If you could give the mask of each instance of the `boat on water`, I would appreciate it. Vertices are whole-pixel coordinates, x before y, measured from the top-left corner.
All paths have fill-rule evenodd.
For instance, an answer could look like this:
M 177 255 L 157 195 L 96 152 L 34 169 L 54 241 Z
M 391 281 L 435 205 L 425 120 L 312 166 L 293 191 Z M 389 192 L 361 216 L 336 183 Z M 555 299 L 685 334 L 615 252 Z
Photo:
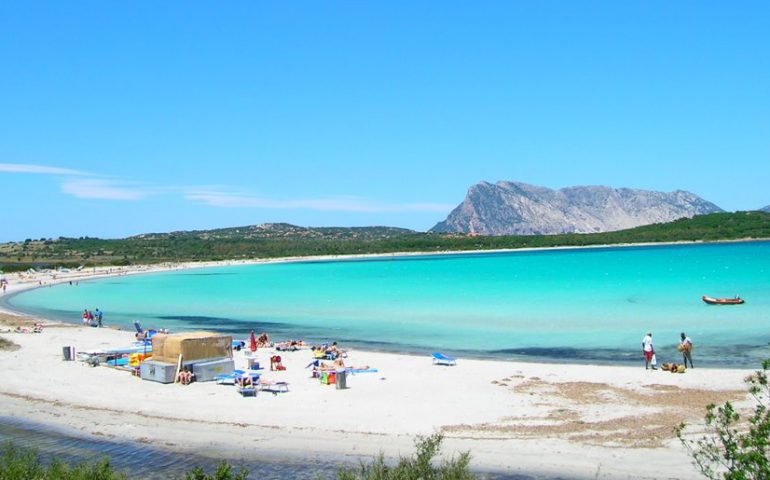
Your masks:
M 705 303 L 713 305 L 734 305 L 743 304 L 744 300 L 738 296 L 731 298 L 716 298 L 704 295 L 702 299 Z

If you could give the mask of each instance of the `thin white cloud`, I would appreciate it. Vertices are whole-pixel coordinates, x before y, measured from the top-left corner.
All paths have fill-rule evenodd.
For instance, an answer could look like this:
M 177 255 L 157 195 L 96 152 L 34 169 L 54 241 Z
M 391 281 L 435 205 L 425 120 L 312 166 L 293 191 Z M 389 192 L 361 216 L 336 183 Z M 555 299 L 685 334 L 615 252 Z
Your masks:
M 85 178 L 75 178 L 65 180 L 61 185 L 61 192 L 83 199 L 125 200 L 140 200 L 154 194 L 155 192 L 147 188 L 128 185 L 122 185 L 116 182 L 110 180 Z
M 453 205 L 426 203 L 394 204 L 385 204 L 373 202 L 359 197 L 339 197 L 320 199 L 275 200 L 262 198 L 246 194 L 237 194 L 212 191 L 191 191 L 186 194 L 186 199 L 212 206 L 227 208 L 254 208 L 277 209 L 307 209 L 321 211 L 338 211 L 368 213 L 399 212 L 409 211 L 414 212 L 443 212 L 452 211 Z
M 93 174 L 86 172 L 72 169 L 46 166 L 39 165 L 25 164 L 0 163 L 0 172 L 11 173 L 21 173 L 36 174 L 57 175 L 80 176 L 93 176 Z
M 259 197 L 249 193 L 227 191 L 229 187 L 223 186 L 174 187 L 168 186 L 162 187 L 110 179 L 106 176 L 74 169 L 28 164 L 0 163 L 0 173 L 12 173 L 54 175 L 63 177 L 60 187 L 62 193 L 83 199 L 135 201 L 159 194 L 182 194 L 186 199 L 207 205 L 224 208 L 283 209 L 303 209 L 319 211 L 329 211 L 367 213 L 408 212 L 428 212 L 445 213 L 452 210 L 455 206 L 446 204 L 424 203 L 389 204 L 371 201 L 362 197 L 343 196 L 315 199 L 300 199 L 278 200 Z

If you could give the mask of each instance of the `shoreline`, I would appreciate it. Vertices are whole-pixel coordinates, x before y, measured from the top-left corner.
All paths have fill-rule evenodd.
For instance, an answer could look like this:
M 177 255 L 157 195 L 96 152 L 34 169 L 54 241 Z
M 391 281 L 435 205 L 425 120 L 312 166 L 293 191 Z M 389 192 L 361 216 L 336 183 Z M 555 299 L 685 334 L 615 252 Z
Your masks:
M 89 280 L 114 276 L 144 274 L 187 269 L 212 268 L 226 266 L 313 262 L 324 262 L 366 260 L 428 256 L 491 254 L 542 251 L 585 250 L 597 249 L 655 247 L 744 243 L 770 242 L 770 239 L 745 238 L 734 240 L 631 243 L 573 246 L 527 247 L 509 249 L 404 252 L 338 255 L 317 255 L 301 257 L 285 257 L 254 259 L 212 261 L 147 264 L 128 266 L 103 266 L 86 268 L 65 272 L 50 270 L 32 273 L 20 272 L 2 274 L 3 278 L 16 277 L 16 283 L 8 282 L 8 291 L 0 294 L 0 298 L 29 289 L 71 281 Z M 4 304 L 0 302 L 0 311 L 6 311 Z
M 224 267 L 296 263 L 378 261 L 389 261 L 393 259 L 407 259 L 415 257 L 477 256 L 534 252 L 570 251 L 639 248 L 645 249 L 659 247 L 767 242 L 769 240 L 742 239 L 716 242 L 691 241 L 681 242 L 638 243 L 607 245 L 551 247 L 445 252 L 401 252 L 377 254 L 335 255 L 320 255 L 304 257 L 290 257 L 199 262 L 167 263 L 121 267 L 93 267 L 81 270 L 28 272 L 13 273 L 3 276 L 9 279 L 8 290 L 4 295 L 0 291 L 0 311 L 18 315 L 35 317 L 44 322 L 61 322 L 71 325 L 80 325 L 80 316 L 70 318 L 52 312 L 48 318 L 46 311 L 28 311 L 12 306 L 8 301 L 25 290 L 47 287 L 68 282 L 73 283 L 126 275 L 134 275 Z M 444 353 L 482 360 L 499 360 L 530 363 L 608 365 L 635 365 L 636 357 L 627 350 L 601 348 L 570 354 L 571 349 L 565 346 L 563 350 L 530 348 L 523 347 L 512 349 L 486 350 L 482 349 L 475 350 L 457 347 Z M 713 368 L 755 368 L 764 358 L 764 342 L 761 346 L 752 345 L 751 354 L 726 357 L 715 347 L 710 350 L 703 350 L 704 365 Z M 402 342 L 398 348 L 391 344 L 373 342 L 366 338 L 351 338 L 347 340 L 357 348 L 387 353 L 423 354 L 426 350 L 425 345 L 410 345 Z M 118 323 L 109 327 L 133 331 L 133 327 L 123 319 L 123 323 Z M 308 340 L 306 332 L 284 332 L 291 336 Z M 675 342 L 670 345 L 660 345 L 674 352 Z M 318 342 L 328 341 L 326 337 L 308 339 Z M 724 361 L 719 358 L 734 358 L 734 361 Z M 671 361 L 669 356 L 662 361 Z M 235 331 L 229 328 L 228 333 Z
M 282 257 L 274 258 L 214 261 L 149 264 L 126 266 L 108 266 L 92 267 L 67 271 L 47 270 L 32 273 L 28 271 L 3 274 L 0 277 L 6 279 L 6 290 L 0 291 L 0 311 L 14 315 L 30 317 L 36 317 L 24 311 L 12 309 L 6 301 L 17 294 L 27 290 L 55 285 L 67 282 L 77 282 L 126 275 L 149 274 L 180 270 L 252 265 L 312 262 L 324 262 L 370 260 L 432 256 L 487 254 L 546 251 L 583 250 L 622 248 L 635 248 L 719 244 L 770 242 L 770 239 L 759 239 L 747 238 L 736 240 L 657 242 L 591 245 L 581 246 L 529 247 L 512 249 L 470 250 L 427 252 L 401 252 L 372 254 L 320 255 L 301 257 Z M 37 318 L 41 321 L 51 322 L 51 319 Z
M 379 371 L 349 376 L 346 391 L 319 384 L 304 367 L 311 360 L 308 351 L 288 352 L 261 349 L 256 353 L 261 364 L 268 365 L 270 355 L 280 353 L 288 370 L 281 372 L 264 371 L 263 378 L 289 382 L 290 392 L 276 395 L 261 392 L 256 398 L 241 398 L 232 388 L 208 382 L 182 386 L 143 381 L 117 369 L 63 361 L 61 347 L 71 345 L 79 351 L 125 346 L 134 339 L 131 330 L 99 329 L 47 321 L 42 334 L 0 333 L 21 347 L 15 351 L 0 351 L 0 366 L 6 379 L 0 386 L 0 397 L 12 416 L 96 438 L 145 444 L 169 451 L 237 461 L 254 454 L 309 462 L 330 458 L 354 465 L 382 453 L 390 459 L 413 454 L 414 436 L 442 432 L 445 436 L 442 452 L 446 457 L 470 450 L 472 469 L 515 475 L 579 478 L 700 478 L 671 428 L 683 421 L 696 427 L 702 424 L 706 404 L 733 401 L 740 405 L 750 405 L 743 379 L 752 369 L 695 368 L 682 375 L 644 369 L 640 366 L 617 366 L 459 359 L 457 367 L 435 367 L 428 356 L 352 350 L 346 364 L 371 366 Z M 9 285 L 7 295 L 53 282 L 81 281 L 109 276 L 227 265 L 374 258 L 363 255 L 182 264 L 124 269 L 107 266 L 50 278 L 30 277 Z M 236 368 L 244 368 L 247 360 L 244 352 L 235 352 Z
M 17 351 L 0 351 L 0 366 L 6 379 L 0 386 L 0 397 L 13 418 L 25 419 L 99 439 L 143 444 L 169 451 L 237 461 L 256 454 L 278 460 L 307 461 L 330 458 L 351 465 L 383 453 L 389 458 L 412 454 L 415 435 L 445 434 L 443 453 L 448 456 L 470 450 L 472 469 L 506 474 L 578 478 L 698 478 L 685 451 L 673 435 L 672 427 L 682 421 L 697 425 L 702 423 L 706 403 L 732 401 L 742 404 L 748 397 L 743 381 L 748 370 L 696 368 L 682 375 L 634 367 L 549 364 L 460 359 L 455 367 L 433 366 L 429 357 L 351 350 L 346 364 L 376 367 L 378 372 L 349 376 L 347 390 L 336 390 L 333 385 L 320 385 L 305 368 L 310 358 L 309 351 L 282 352 L 261 348 L 255 353 L 261 364 L 268 365 L 270 355 L 281 354 L 286 372 L 263 371 L 263 378 L 289 382 L 290 392 L 274 395 L 261 391 L 256 398 L 241 398 L 233 388 L 208 382 L 182 386 L 143 381 L 122 370 L 62 361 L 61 346 L 74 345 L 78 351 L 124 346 L 133 339 L 132 332 L 57 324 L 50 324 L 39 334 L 1 334 L 21 346 Z M 235 353 L 236 368 L 244 368 L 248 358 L 243 351 Z

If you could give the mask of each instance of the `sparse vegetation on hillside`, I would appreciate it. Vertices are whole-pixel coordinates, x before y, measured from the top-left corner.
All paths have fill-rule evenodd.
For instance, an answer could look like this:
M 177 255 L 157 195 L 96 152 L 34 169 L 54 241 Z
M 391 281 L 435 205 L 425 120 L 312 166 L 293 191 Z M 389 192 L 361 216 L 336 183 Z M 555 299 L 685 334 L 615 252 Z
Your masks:
M 704 215 L 663 224 L 650 225 L 627 230 L 603 233 L 523 236 L 478 236 L 459 234 L 421 233 L 403 229 L 384 227 L 338 228 L 306 228 L 283 224 L 273 224 L 214 230 L 147 234 L 124 239 L 70 238 L 28 240 L 0 245 L 0 269 L 7 271 L 54 267 L 73 268 L 78 266 L 148 264 L 168 262 L 229 260 L 299 256 L 368 254 L 405 252 L 474 251 L 536 247 L 608 245 L 614 244 L 689 241 L 710 241 L 770 238 L 770 212 L 737 212 Z

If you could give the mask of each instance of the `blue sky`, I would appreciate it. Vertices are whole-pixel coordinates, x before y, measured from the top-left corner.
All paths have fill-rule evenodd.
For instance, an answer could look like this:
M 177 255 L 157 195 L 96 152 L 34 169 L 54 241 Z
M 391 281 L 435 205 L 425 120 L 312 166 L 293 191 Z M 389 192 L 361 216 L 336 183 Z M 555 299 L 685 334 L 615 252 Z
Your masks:
M 391 225 L 426 231 L 463 200 L 467 188 L 478 181 L 515 180 L 555 188 L 584 185 L 691 191 L 728 210 L 758 209 L 770 203 L 770 95 L 770 5 L 766 2 L 613 1 L 351 2 L 87 2 L 5 1 L 0 8 L 0 187 L 3 196 L 0 241 L 84 235 L 112 238 L 150 232 L 214 228 L 283 221 L 305 226 Z

